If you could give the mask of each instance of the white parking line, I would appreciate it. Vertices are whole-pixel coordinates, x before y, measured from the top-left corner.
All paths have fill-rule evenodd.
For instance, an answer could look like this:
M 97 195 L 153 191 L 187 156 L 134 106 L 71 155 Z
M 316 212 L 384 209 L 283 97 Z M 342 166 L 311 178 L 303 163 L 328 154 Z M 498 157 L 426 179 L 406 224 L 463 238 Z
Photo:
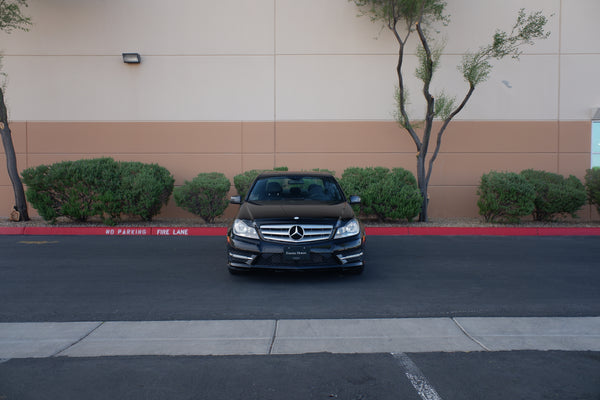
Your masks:
M 424 400 L 442 400 L 441 396 L 437 392 L 414 362 L 404 353 L 392 353 L 393 356 L 404 370 L 405 374 L 420 397 Z

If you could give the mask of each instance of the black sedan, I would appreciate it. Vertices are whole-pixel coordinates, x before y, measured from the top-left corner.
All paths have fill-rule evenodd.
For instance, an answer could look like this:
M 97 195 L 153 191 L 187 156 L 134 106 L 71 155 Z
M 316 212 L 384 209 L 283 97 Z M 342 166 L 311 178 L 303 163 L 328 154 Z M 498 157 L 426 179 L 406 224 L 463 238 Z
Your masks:
M 336 269 L 360 273 L 364 267 L 364 258 L 363 247 L 365 239 L 364 231 L 355 216 L 351 206 L 360 202 L 359 196 L 351 196 L 347 199 L 335 178 L 330 174 L 318 172 L 270 172 L 262 174 L 255 179 L 245 199 L 233 196 L 230 202 L 241 205 L 237 217 L 228 231 L 227 242 L 227 250 L 229 271 L 233 273 L 262 269 L 281 270 L 319 270 Z

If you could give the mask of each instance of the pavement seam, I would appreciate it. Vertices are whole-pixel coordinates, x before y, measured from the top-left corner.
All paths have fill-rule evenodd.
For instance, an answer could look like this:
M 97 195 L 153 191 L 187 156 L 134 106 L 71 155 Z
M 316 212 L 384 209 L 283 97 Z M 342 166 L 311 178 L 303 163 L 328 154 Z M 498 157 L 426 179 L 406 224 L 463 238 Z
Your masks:
M 481 347 L 486 351 L 493 351 L 484 345 L 484 344 L 468 333 L 466 329 L 453 317 L 452 320 L 455 324 L 463 333 L 465 335 L 471 340 Z
M 102 321 L 95 327 L 88 332 L 79 339 L 63 348 L 53 354 L 49 356 L 49 358 L 58 357 L 62 353 L 68 350 L 76 345 L 80 343 L 88 337 L 105 323 L 106 322 Z
M 274 345 L 277 335 L 279 320 L 274 320 L 275 323 L 271 340 L 268 352 L 267 354 L 270 355 L 272 355 L 272 353 Z

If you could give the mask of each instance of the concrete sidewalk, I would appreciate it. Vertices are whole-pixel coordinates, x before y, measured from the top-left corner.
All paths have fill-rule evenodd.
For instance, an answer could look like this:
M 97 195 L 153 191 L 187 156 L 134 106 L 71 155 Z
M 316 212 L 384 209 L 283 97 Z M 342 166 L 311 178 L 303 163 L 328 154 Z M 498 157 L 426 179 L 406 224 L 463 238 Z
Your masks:
M 286 320 L 254 320 L 127 322 L 17 323 L 0 323 L 0 360 L 16 358 L 127 356 L 136 355 L 243 355 L 298 354 L 319 352 L 342 353 L 460 352 L 469 351 L 538 350 L 600 351 L 600 317 L 522 318 L 489 318 L 328 319 Z

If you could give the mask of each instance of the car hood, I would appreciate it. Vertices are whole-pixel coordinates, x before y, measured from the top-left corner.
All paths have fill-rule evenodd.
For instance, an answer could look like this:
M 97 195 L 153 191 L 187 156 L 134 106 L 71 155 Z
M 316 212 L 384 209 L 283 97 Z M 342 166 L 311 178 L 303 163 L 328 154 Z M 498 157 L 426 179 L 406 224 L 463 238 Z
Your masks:
M 301 219 L 339 219 L 346 220 L 354 217 L 354 213 L 350 205 L 347 202 L 335 204 L 308 204 L 300 202 L 296 202 L 276 203 L 272 202 L 266 203 L 254 203 L 246 202 L 241 205 L 237 218 L 249 220 L 260 220 L 287 219 L 291 220 L 296 218 Z

